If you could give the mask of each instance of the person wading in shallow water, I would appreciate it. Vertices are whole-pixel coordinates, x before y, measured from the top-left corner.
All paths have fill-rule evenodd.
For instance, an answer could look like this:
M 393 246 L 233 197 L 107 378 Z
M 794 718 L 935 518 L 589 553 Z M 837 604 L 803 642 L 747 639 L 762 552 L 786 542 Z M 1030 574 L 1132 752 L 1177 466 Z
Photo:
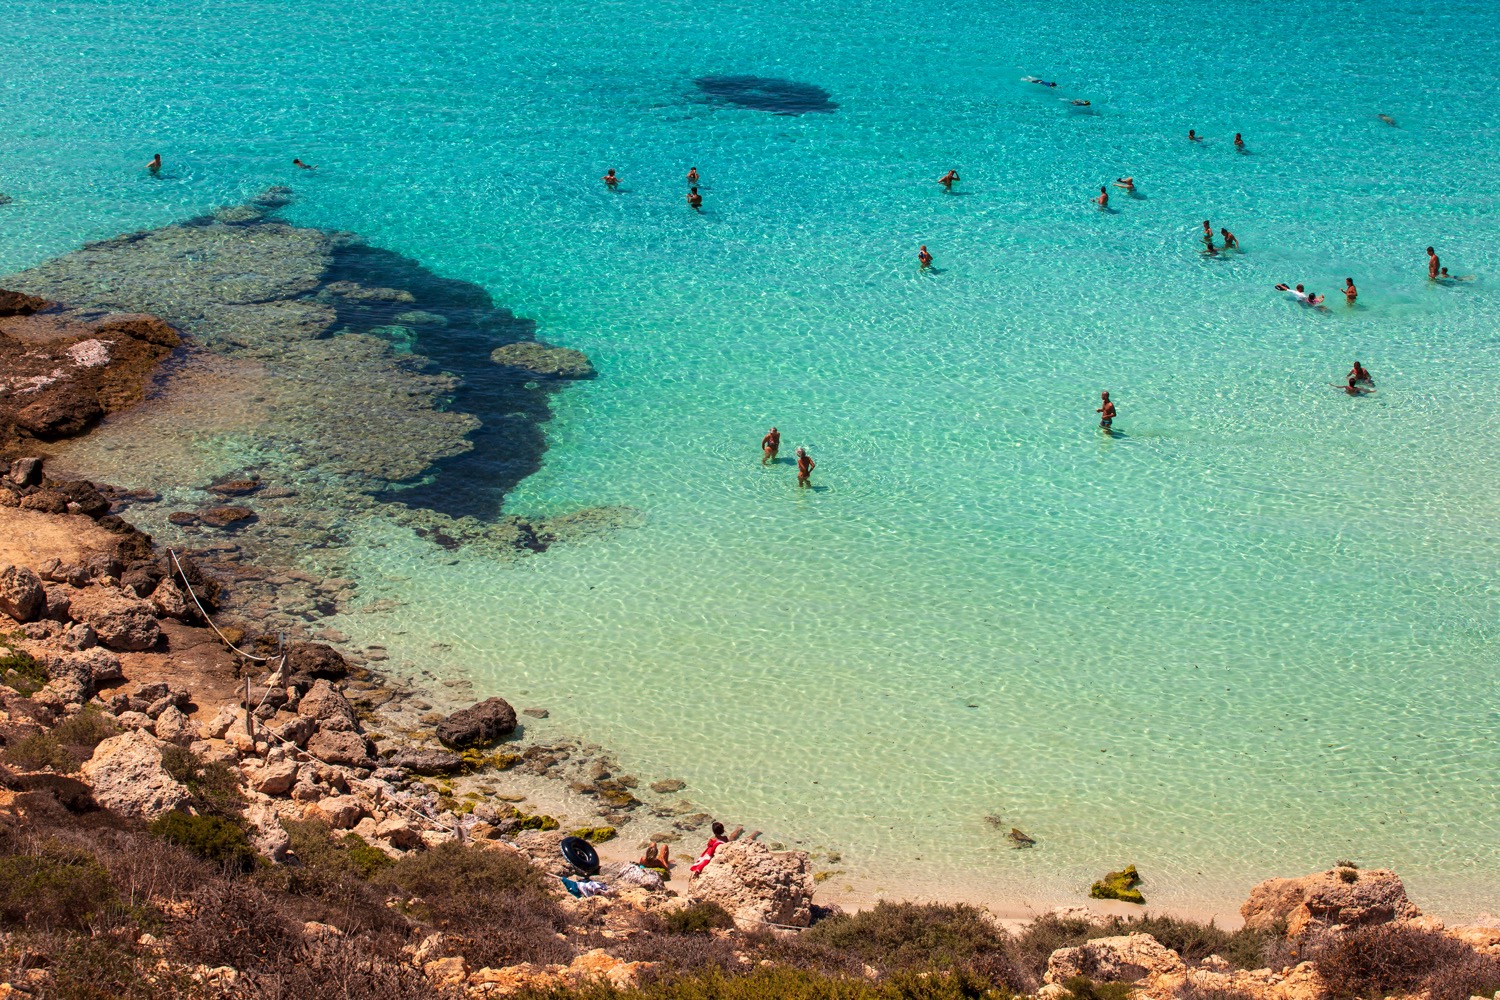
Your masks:
M 702 198 L 698 191 L 696 186 L 691 187 L 686 199 L 688 204 L 696 211 L 701 211 L 702 202 Z
M 951 169 L 944 176 L 939 179 L 939 183 L 947 190 L 951 192 L 953 183 L 957 182 L 961 179 L 956 171 Z
M 690 186 L 698 184 L 699 179 L 699 174 L 695 167 L 691 167 L 685 178 L 690 185 Z
M 774 425 L 763 438 L 761 444 L 763 451 L 763 466 L 776 460 L 779 449 L 780 435 L 778 430 Z
M 810 476 L 815 467 L 815 463 L 807 453 L 805 447 L 798 447 L 796 451 L 797 459 L 797 474 L 799 487 L 810 487 Z
M 614 190 L 619 185 L 619 179 L 614 168 L 608 168 L 606 174 L 601 178 L 609 189 Z
M 1116 409 L 1110 398 L 1109 391 L 1101 392 L 1102 406 L 1095 411 L 1101 415 L 1100 427 L 1108 433 L 1112 432 L 1112 422 L 1116 414 Z
M 145 168 L 154 176 L 158 176 L 162 166 L 162 159 L 161 154 L 157 153 Z
M 925 245 L 921 245 L 918 253 L 919 263 L 921 268 L 929 268 L 933 262 L 933 257 Z

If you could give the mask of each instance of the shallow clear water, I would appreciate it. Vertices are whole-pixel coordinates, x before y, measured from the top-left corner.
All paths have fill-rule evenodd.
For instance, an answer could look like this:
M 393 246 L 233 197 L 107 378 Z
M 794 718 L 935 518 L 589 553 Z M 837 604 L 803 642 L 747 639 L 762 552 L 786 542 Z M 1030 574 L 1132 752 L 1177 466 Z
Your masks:
M 1294 874 L 1345 856 L 1398 869 L 1421 903 L 1455 915 L 1492 905 L 1500 885 L 1496 665 L 1497 445 L 1486 388 L 1500 373 L 1500 300 L 1495 297 L 1500 3 L 1149 4 L 1081 16 L 1049 4 L 548 4 L 403 0 L 136 4 L 0 4 L 14 40 L 0 122 L 11 139 L 0 151 L 0 273 L 93 239 L 191 216 L 278 182 L 296 186 L 295 222 L 354 230 L 443 274 L 480 283 L 552 342 L 585 349 L 602 375 L 555 396 L 545 465 L 506 501 L 521 514 L 622 502 L 648 512 L 646 527 L 509 565 L 485 564 L 372 524 L 357 573 L 368 594 L 407 601 L 393 616 L 353 616 L 339 626 L 431 669 L 552 710 L 554 723 L 612 745 L 638 773 L 686 778 L 695 800 L 783 839 L 833 846 L 877 883 L 940 891 L 957 884 L 1007 903 L 1073 898 L 1103 869 L 1135 861 L 1154 904 L 1224 907 L 1266 874 Z M 793 117 L 711 103 L 692 81 L 708 74 L 776 76 L 824 88 L 836 109 Z M 1205 261 L 1196 236 L 1203 217 L 1236 232 L 1245 254 Z M 1357 357 L 1375 372 L 1380 392 L 1354 401 L 1329 388 Z M 1299 281 L 1331 298 L 1326 315 L 1298 308 L 1270 289 Z M 1427 244 L 1473 283 L 1437 287 L 1424 280 Z M 797 491 L 787 457 L 801 443 L 817 458 L 816 490 Z M 1120 406 L 1119 437 L 1101 439 L 1092 413 L 1106 387 Z M 756 443 L 773 422 L 784 432 L 783 465 L 762 469 Z M 1088 204 L 1101 182 L 1134 175 L 1141 198 L 1112 189 L 1111 215 Z M 1008 851 L 987 813 L 1038 837 L 1037 850 Z M 701 217 L 682 202 L 689 165 L 703 174 Z M 964 178 L 950 197 L 933 180 L 951 166 Z M 1352 311 L 1336 292 L 1346 275 L 1362 290 Z M 158 149 L 168 162 L 161 180 L 139 168 Z M 611 165 L 625 180 L 614 194 L 596 180 Z M 1018 81 L 1031 72 L 1063 82 L 1055 91 Z M 932 273 L 917 272 L 919 243 L 938 257 Z

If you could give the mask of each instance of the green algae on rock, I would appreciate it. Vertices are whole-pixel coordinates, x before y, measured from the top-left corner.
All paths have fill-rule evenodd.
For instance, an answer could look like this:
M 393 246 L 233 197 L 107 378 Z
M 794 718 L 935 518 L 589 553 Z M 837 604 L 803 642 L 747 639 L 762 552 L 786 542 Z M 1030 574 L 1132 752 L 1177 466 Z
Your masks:
M 1136 887 L 1141 881 L 1135 865 L 1131 864 L 1122 870 L 1110 872 L 1091 886 L 1090 897 L 1098 899 L 1114 899 L 1129 903 L 1144 904 L 1145 900 L 1141 892 Z

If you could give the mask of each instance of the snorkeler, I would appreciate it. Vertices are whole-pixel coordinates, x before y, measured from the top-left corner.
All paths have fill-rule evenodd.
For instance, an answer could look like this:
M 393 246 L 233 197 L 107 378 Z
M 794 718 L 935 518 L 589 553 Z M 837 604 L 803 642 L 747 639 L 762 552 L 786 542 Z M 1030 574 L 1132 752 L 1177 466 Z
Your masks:
M 308 170 L 316 169 L 316 166 L 301 161 L 300 158 L 294 158 L 293 165 L 301 169 Z
M 1135 191 L 1135 186 L 1133 180 L 1133 176 L 1119 178 L 1114 182 L 1115 186 L 1119 187 L 1128 191 Z
M 697 187 L 693 185 L 686 197 L 687 203 L 696 211 L 701 211 L 702 197 L 698 192 Z
M 761 444 L 763 451 L 763 466 L 776 460 L 779 449 L 780 435 L 778 430 L 774 425 L 763 438 Z
M 1391 126 L 1396 127 L 1397 125 L 1396 121 L 1390 116 L 1386 114 L 1378 114 L 1377 117 L 1384 122 Z
M 609 189 L 614 190 L 619 183 L 619 178 L 617 177 L 615 168 L 608 168 L 606 174 L 601 178 Z
M 1022 82 L 1029 82 L 1048 87 L 1054 88 L 1058 85 L 1056 82 L 1046 81 L 1040 78 L 1033 76 L 1022 77 Z
M 961 180 L 956 170 L 951 169 L 937 181 L 947 190 L 951 192 L 952 184 Z
M 1354 360 L 1352 368 L 1348 374 L 1347 378 L 1352 382 L 1363 382 L 1373 385 L 1373 379 L 1368 370 L 1364 368 L 1358 360 Z
M 1074 99 L 1070 101 L 1070 105 L 1076 107 L 1086 107 L 1091 106 L 1091 102 L 1089 100 L 1081 99 Z
M 1107 432 L 1111 431 L 1112 422 L 1116 414 L 1116 409 L 1107 390 L 1101 393 L 1102 406 L 1095 411 L 1101 415 L 1100 427 Z
M 920 245 L 918 257 L 921 269 L 930 267 L 933 261 L 933 257 L 925 245 Z
M 1224 241 L 1224 248 L 1239 250 L 1239 245 L 1238 240 L 1231 232 L 1224 228 L 1219 229 Z
M 160 153 L 156 153 L 150 162 L 146 165 L 146 169 L 154 176 L 158 176 L 162 166 L 162 158 Z
M 797 479 L 799 487 L 810 487 L 810 476 L 815 467 L 815 463 L 807 453 L 805 447 L 796 448 L 797 462 Z
M 1436 280 L 1440 272 L 1440 262 L 1433 247 L 1429 246 L 1426 250 L 1428 257 L 1428 271 L 1430 280 Z
M 1101 210 L 1107 210 L 1109 198 L 1106 186 L 1101 186 L 1099 196 L 1091 200 L 1099 205 Z
M 1351 277 L 1346 279 L 1346 284 L 1343 291 L 1346 297 L 1346 303 L 1353 306 L 1357 297 L 1357 289 Z

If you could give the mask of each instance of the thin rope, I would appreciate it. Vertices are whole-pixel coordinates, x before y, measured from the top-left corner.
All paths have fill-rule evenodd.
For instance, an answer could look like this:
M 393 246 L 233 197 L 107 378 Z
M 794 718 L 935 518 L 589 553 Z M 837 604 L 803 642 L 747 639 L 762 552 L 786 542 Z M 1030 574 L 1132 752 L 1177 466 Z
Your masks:
M 169 554 L 177 570 L 178 575 L 193 601 L 206 621 L 228 648 L 252 661 L 265 663 L 270 661 L 270 657 L 257 656 L 241 649 L 234 645 L 224 634 L 213 621 L 211 617 L 198 598 L 186 576 L 174 550 L 169 548 Z

